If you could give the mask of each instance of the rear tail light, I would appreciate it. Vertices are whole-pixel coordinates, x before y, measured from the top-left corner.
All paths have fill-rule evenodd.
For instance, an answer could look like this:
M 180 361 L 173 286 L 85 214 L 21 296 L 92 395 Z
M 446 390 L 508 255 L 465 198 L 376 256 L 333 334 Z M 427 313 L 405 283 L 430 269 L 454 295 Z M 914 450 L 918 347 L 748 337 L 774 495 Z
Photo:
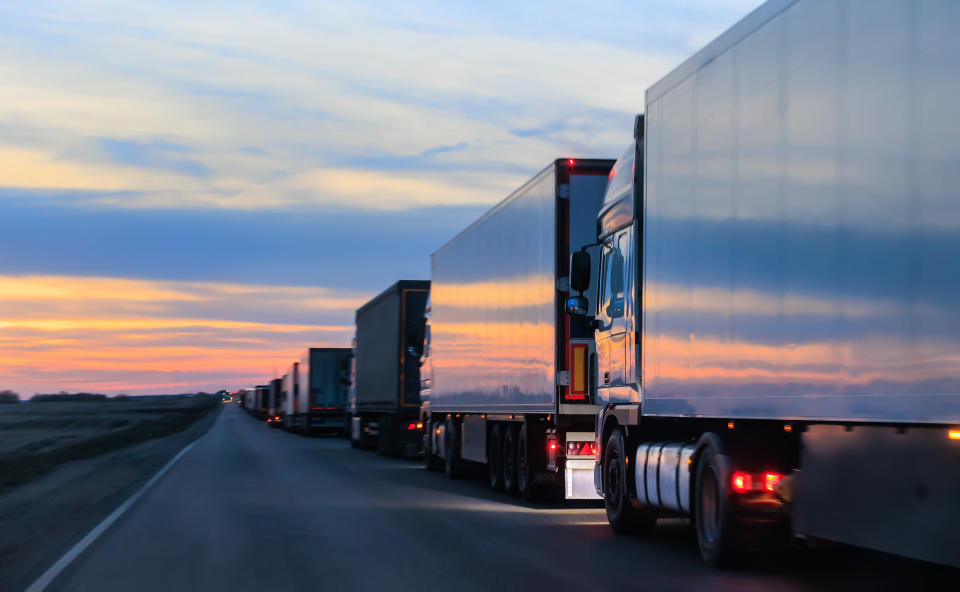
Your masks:
M 782 479 L 783 475 L 768 472 L 764 474 L 764 489 L 769 492 L 773 492 L 776 486 Z
M 558 438 L 556 433 L 546 433 L 546 442 L 547 470 L 557 470 L 557 465 L 558 443 Z
M 591 441 L 580 442 L 578 441 L 567 441 L 567 456 L 596 456 L 597 451 L 595 442 Z
M 731 476 L 731 484 L 734 491 L 741 493 L 748 491 L 752 489 L 752 476 L 746 473 L 737 471 Z
M 421 424 L 413 423 L 409 423 L 407 427 L 408 430 L 416 430 L 418 429 L 418 425 L 423 425 Z
M 752 491 L 760 491 L 773 492 L 777 486 L 784 477 L 784 475 L 773 472 L 767 472 L 760 474 L 753 474 L 740 471 L 735 471 L 731 477 L 731 488 L 736 493 L 744 493 Z

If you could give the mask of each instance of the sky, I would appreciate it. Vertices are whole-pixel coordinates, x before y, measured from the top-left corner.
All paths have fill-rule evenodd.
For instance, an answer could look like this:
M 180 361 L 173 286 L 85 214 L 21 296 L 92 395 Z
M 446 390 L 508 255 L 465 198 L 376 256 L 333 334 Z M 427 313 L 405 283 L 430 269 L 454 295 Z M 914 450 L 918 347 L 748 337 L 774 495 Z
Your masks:
M 556 157 L 615 158 L 630 143 L 634 115 L 642 110 L 644 90 L 758 5 L 759 0 L 647 0 L 632 2 L 394 2 L 6 0 L 0 4 L 0 386 L 27 397 L 37 392 L 170 393 L 244 388 L 283 374 L 307 346 L 349 346 L 355 309 L 398 279 L 429 279 L 429 254 Z

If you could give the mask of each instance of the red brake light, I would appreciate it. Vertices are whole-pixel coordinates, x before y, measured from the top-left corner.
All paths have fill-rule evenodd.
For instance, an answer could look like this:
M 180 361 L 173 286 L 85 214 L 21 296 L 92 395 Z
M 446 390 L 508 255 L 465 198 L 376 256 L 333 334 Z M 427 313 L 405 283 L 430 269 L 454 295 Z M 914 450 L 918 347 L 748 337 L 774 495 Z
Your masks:
M 743 472 L 737 471 L 732 475 L 731 482 L 734 491 L 741 493 L 748 491 L 752 488 L 752 479 L 750 475 Z
M 548 470 L 555 470 L 557 465 L 557 458 L 558 438 L 556 433 L 548 433 L 546 436 L 546 457 Z
M 567 444 L 567 456 L 596 456 L 596 444 L 593 442 L 568 441 Z
M 417 424 L 415 423 L 409 423 L 407 427 L 408 430 L 416 430 L 417 428 Z
M 764 478 L 764 489 L 769 492 L 773 492 L 777 484 L 783 479 L 783 475 L 775 473 L 765 473 Z

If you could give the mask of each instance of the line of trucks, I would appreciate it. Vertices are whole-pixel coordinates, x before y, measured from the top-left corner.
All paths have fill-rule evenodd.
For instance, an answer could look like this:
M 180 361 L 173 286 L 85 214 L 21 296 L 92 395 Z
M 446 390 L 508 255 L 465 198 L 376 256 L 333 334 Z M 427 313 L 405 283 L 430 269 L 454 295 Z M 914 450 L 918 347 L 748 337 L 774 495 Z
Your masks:
M 647 533 L 661 517 L 689 517 L 704 561 L 719 568 L 745 552 L 794 537 L 841 542 L 960 567 L 960 116 L 960 4 L 947 0 L 864 2 L 770 0 L 648 89 L 631 145 L 618 160 L 558 159 L 432 254 L 430 281 L 400 281 L 356 311 L 356 340 L 350 349 L 311 349 L 283 378 L 244 393 L 245 406 L 282 426 L 303 431 L 341 429 L 355 446 L 394 456 L 422 454 L 426 466 L 457 478 L 469 464 L 485 465 L 491 488 L 527 498 L 603 499 L 609 523 L 616 533 Z

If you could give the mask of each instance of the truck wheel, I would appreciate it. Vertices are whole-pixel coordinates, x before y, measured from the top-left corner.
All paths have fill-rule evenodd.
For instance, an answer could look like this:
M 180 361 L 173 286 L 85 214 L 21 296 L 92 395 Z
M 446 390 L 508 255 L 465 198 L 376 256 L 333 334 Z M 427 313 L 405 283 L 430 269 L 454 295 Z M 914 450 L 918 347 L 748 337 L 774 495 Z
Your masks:
M 449 479 L 458 479 L 461 474 L 458 442 L 459 438 L 458 427 L 454 421 L 448 419 L 444 433 L 444 446 L 445 450 L 444 465 L 445 473 Z
M 437 428 L 432 421 L 424 421 L 426 437 L 424 443 L 424 448 L 425 468 L 430 471 L 435 471 L 440 470 L 442 464 L 433 447 L 434 437 L 434 432 Z
M 494 423 L 491 429 L 487 453 L 487 460 L 490 486 L 495 492 L 504 492 L 502 453 L 503 427 L 501 423 Z
M 517 449 L 518 431 L 516 425 L 507 423 L 504 427 L 501 454 L 503 473 L 503 478 L 504 490 L 511 495 L 517 495 L 519 491 L 517 479 Z
M 533 501 L 538 497 L 538 493 L 534 478 L 535 473 L 533 459 L 530 454 L 530 447 L 531 435 L 526 422 L 519 429 L 517 441 L 517 489 L 520 496 L 527 501 Z
M 738 550 L 735 543 L 735 521 L 731 511 L 731 501 L 726 485 L 729 479 L 723 463 L 719 462 L 719 451 L 713 442 L 708 442 L 699 455 L 696 471 L 695 484 L 694 519 L 699 547 L 701 556 L 707 565 L 714 568 L 729 566 L 736 558 Z
M 392 455 L 394 435 L 394 424 L 392 416 L 382 415 L 378 417 L 378 453 L 382 456 L 388 456 Z
M 371 450 L 375 445 L 373 438 L 368 434 L 369 427 L 367 418 L 362 418 L 361 420 L 359 440 L 359 447 L 364 450 Z
M 656 525 L 657 513 L 653 508 L 637 508 L 630 498 L 628 482 L 633 476 L 627 469 L 627 450 L 625 434 L 622 428 L 618 427 L 611 434 L 604 449 L 604 503 L 609 524 L 616 534 L 636 534 L 650 531 Z

